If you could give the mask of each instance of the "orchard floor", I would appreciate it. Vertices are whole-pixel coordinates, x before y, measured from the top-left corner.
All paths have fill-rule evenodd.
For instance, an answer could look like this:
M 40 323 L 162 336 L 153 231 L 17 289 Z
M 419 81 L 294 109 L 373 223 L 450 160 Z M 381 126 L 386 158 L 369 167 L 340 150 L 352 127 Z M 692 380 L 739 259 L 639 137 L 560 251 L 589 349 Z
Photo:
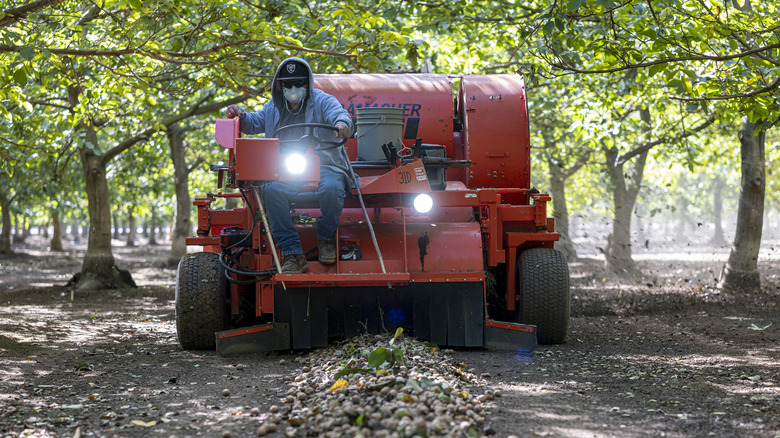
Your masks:
M 767 242 L 758 266 L 762 273 L 762 290 L 747 294 L 726 294 L 714 289 L 715 279 L 727 256 L 728 248 L 689 248 L 635 256 L 646 277 L 623 283 L 605 274 L 599 258 L 584 258 L 570 265 L 572 280 L 572 313 L 569 341 L 564 345 L 538 347 L 531 355 L 479 350 L 458 350 L 453 353 L 456 362 L 463 362 L 504 394 L 487 403 L 486 432 L 499 436 L 600 437 L 780 437 L 780 255 Z M 64 284 L 79 269 L 84 247 L 66 243 L 66 252 L 48 253 L 43 242 L 33 237 L 14 247 L 16 254 L 0 259 L 0 436 L 71 437 L 98 436 L 144 437 L 151 436 L 255 436 L 259 420 L 250 414 L 252 407 L 266 413 L 286 388 L 284 380 L 301 372 L 294 354 L 249 355 L 224 359 L 214 352 L 183 351 L 177 344 L 174 317 L 174 270 L 162 268 L 168 250 L 165 246 L 127 248 L 116 240 L 114 251 L 119 267 L 130 270 L 139 288 L 75 293 Z M 285 435 L 281 427 L 275 436 Z

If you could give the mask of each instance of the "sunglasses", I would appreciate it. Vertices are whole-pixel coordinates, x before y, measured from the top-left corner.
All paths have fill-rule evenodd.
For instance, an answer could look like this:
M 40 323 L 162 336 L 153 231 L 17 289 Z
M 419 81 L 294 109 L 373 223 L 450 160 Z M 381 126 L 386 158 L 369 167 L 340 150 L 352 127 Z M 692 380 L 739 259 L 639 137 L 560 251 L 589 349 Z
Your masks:
M 297 80 L 293 80 L 281 81 L 281 84 L 283 88 L 299 87 L 302 87 L 307 84 L 307 80 L 303 79 L 299 79 Z

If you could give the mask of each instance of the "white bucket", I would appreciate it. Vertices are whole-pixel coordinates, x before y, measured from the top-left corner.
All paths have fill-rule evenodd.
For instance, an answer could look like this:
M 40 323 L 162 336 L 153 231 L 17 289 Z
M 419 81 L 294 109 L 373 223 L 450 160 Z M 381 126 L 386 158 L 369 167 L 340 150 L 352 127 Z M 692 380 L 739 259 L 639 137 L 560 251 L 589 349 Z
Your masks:
M 403 148 L 402 139 L 404 121 L 402 108 L 380 107 L 364 107 L 357 109 L 357 126 L 358 152 L 357 156 L 359 161 L 385 161 L 386 158 L 382 150 L 382 145 L 392 142 L 398 152 Z

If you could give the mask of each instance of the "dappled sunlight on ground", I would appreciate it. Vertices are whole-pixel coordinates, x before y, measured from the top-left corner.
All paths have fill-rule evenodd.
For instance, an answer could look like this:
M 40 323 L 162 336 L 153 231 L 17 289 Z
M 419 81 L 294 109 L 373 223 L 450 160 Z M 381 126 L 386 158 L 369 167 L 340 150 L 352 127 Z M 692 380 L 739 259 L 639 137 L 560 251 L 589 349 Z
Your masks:
M 487 407 L 485 417 L 498 435 L 575 437 L 704 436 L 773 437 L 780 434 L 780 264 L 771 249 L 759 262 L 763 282 L 761 291 L 737 295 L 717 291 L 713 285 L 729 250 L 703 248 L 679 252 L 635 253 L 643 277 L 629 280 L 605 275 L 603 259 L 588 256 L 570 264 L 572 291 L 572 317 L 567 344 L 539 347 L 528 354 L 457 348 L 453 355 L 484 375 L 489 388 L 504 392 Z M 281 402 L 285 389 L 283 381 L 301 370 L 289 354 L 286 366 L 274 354 L 224 358 L 211 351 L 183 351 L 177 342 L 173 302 L 175 271 L 159 265 L 167 257 L 168 247 L 147 248 L 114 247 L 119 267 L 130 269 L 140 288 L 77 293 L 63 284 L 80 268 L 80 255 L 70 250 L 56 255 L 40 250 L 0 259 L 0 429 L 14 436 L 74 436 L 78 427 L 82 436 L 220 436 L 227 430 L 234 436 L 255 436 L 259 421 L 249 413 L 254 406 L 264 412 Z M 283 426 L 272 436 L 285 436 Z

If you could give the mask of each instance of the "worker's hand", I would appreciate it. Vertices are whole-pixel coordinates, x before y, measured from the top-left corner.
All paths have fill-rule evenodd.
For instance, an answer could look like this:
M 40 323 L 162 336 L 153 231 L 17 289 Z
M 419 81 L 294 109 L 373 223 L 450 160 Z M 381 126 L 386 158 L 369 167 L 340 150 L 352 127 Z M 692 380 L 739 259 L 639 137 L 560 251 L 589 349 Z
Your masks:
M 233 104 L 228 107 L 225 112 L 225 117 L 228 118 L 232 118 L 239 117 L 242 113 L 243 112 L 237 105 Z
M 335 125 L 336 128 L 338 128 L 338 137 L 344 139 L 348 138 L 351 134 L 351 128 L 343 122 L 337 122 Z

